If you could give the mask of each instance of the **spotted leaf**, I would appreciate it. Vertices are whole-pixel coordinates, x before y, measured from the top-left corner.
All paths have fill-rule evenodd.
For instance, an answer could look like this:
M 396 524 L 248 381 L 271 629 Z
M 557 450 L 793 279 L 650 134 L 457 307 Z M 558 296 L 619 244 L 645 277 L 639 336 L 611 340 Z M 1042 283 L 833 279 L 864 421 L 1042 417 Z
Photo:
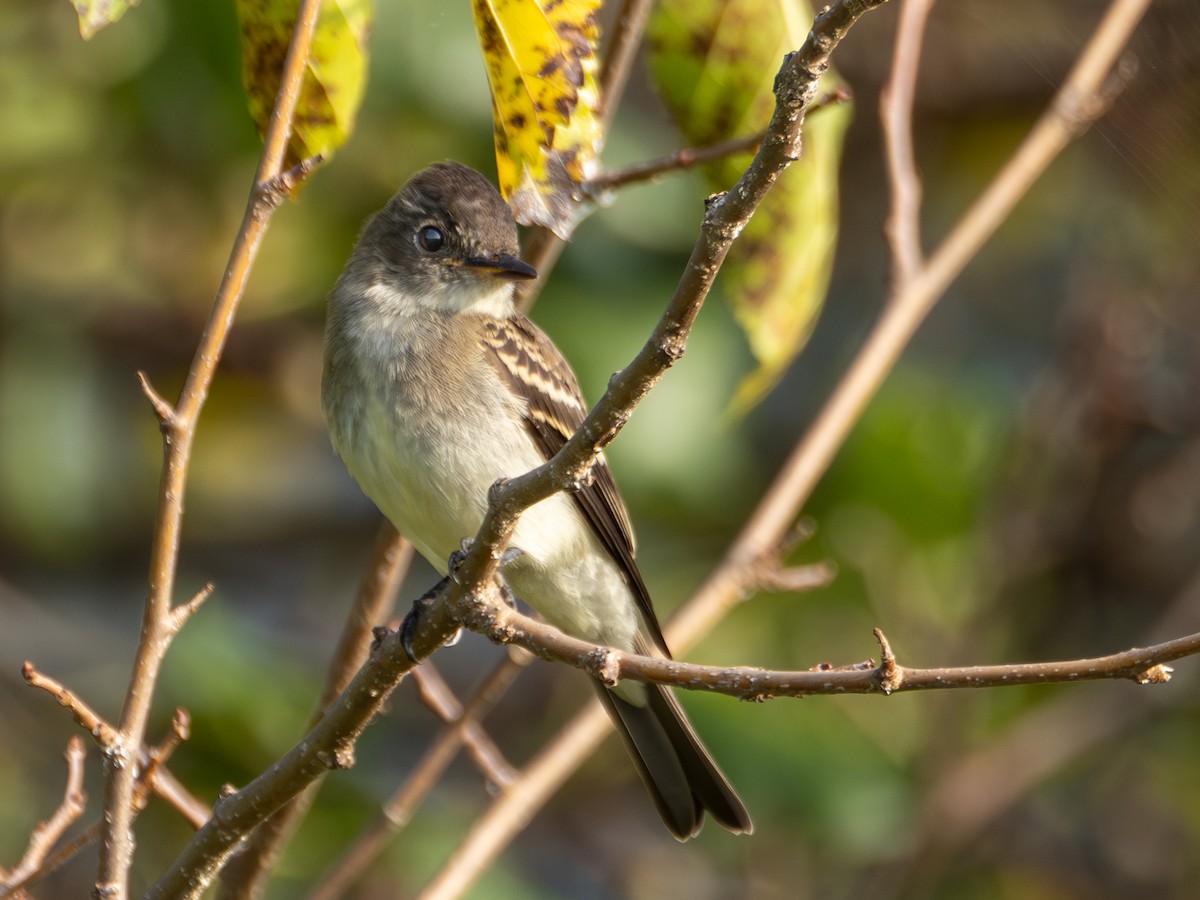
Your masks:
M 477 31 L 486 64 L 492 94 L 497 165 L 500 187 L 521 224 L 546 226 L 565 239 L 581 216 L 583 199 L 582 184 L 594 174 L 595 160 L 601 145 L 595 49 L 599 34 L 594 15 L 601 0 L 473 0 Z
M 774 386 L 807 341 L 823 304 L 834 254 L 837 225 L 837 178 L 843 135 L 852 111 L 846 102 L 816 112 L 805 124 L 802 158 L 790 166 L 766 198 L 734 246 L 722 270 L 722 283 L 759 366 L 739 386 L 731 408 L 740 413 L 753 406 Z M 813 12 L 803 0 L 659 0 L 649 27 L 652 74 L 687 143 L 697 147 L 757 133 L 767 126 L 774 107 L 772 83 L 785 53 L 800 47 L 810 28 Z M 728 189 L 746 168 L 750 155 L 730 157 L 707 168 L 706 177 L 713 191 Z M 828 92 L 840 87 L 839 77 L 831 69 L 821 78 L 820 91 Z
M 320 9 L 288 148 L 286 166 L 319 154 L 329 157 L 349 136 L 364 92 L 367 66 L 367 42 L 372 16 L 371 0 L 323 0 Z M 300 0 L 235 0 L 241 28 L 243 75 L 249 110 L 261 134 L 265 133 L 274 106 Z

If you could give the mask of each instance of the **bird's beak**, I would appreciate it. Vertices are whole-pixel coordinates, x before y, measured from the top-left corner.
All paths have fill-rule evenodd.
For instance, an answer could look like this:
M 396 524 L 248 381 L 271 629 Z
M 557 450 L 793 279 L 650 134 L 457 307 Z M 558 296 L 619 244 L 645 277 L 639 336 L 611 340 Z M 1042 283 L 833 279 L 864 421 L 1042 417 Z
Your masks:
M 507 254 L 501 254 L 491 257 L 473 257 L 462 260 L 462 266 L 484 270 L 480 273 L 515 280 L 535 279 L 538 274 L 536 269 L 517 257 Z

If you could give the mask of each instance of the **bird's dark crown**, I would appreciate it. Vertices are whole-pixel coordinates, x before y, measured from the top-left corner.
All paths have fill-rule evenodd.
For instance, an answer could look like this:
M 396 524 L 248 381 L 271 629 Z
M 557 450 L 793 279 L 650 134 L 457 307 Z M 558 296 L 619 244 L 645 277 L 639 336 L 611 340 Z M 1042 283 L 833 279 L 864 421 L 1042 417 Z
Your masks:
M 378 218 L 378 224 L 391 233 L 387 237 L 405 242 L 416 252 L 421 250 L 418 240 L 420 230 L 431 226 L 442 232 L 442 248 L 434 253 L 445 259 L 464 259 L 470 257 L 489 257 L 504 254 L 516 255 L 518 251 L 517 229 L 510 209 L 492 183 L 480 173 L 458 162 L 444 162 L 432 165 L 413 176 L 391 199 Z

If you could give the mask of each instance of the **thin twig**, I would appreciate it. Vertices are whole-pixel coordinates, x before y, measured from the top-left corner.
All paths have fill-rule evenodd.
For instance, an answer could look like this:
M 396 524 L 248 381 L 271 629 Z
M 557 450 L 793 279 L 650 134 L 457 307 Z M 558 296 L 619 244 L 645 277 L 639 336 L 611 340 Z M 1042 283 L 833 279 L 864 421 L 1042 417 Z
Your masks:
M 98 714 L 84 701 L 55 679 L 38 671 L 31 662 L 25 661 L 22 667 L 22 675 L 27 683 L 48 693 L 63 707 L 70 711 L 77 724 L 90 734 L 102 751 L 108 752 L 118 741 L 117 731 Z
M 379 714 L 394 688 L 413 665 L 399 633 L 390 631 L 375 646 L 371 656 L 321 718 L 317 725 L 277 762 L 242 789 L 222 796 L 215 805 L 212 817 L 146 895 L 153 900 L 199 897 L 249 832 L 327 770 L 352 766 L 354 747 L 363 730 Z M 459 630 L 459 626 L 448 613 L 445 603 L 425 609 L 412 633 L 411 647 L 417 659 L 425 658 Z
M 215 588 L 212 583 L 208 583 L 189 600 L 175 606 L 171 611 L 171 630 L 177 633 L 187 622 L 211 596 Z
M 837 567 L 828 561 L 808 565 L 787 567 L 773 566 L 761 569 L 755 580 L 749 587 L 771 591 L 790 592 L 805 592 L 829 585 L 834 581 L 837 573 Z
M 469 700 L 456 720 L 444 728 L 418 764 L 412 769 L 404 783 L 384 804 L 378 817 L 358 835 L 316 885 L 305 900 L 332 900 L 343 895 L 395 837 L 409 822 L 418 806 L 438 782 L 465 742 L 468 724 L 482 720 L 508 688 L 531 658 L 528 653 L 512 647 L 505 659 L 498 665 Z
M 636 54 L 642 43 L 643 36 L 653 2 L 649 0 L 625 0 L 616 20 L 616 26 L 605 53 L 601 69 L 599 83 L 601 106 L 601 134 L 608 134 L 631 73 Z
M 105 756 L 107 778 L 96 897 L 123 899 L 127 894 L 128 872 L 132 861 L 135 776 L 128 749 L 142 747 L 161 662 L 180 623 L 172 607 L 179 552 L 185 490 L 197 419 L 206 399 L 251 268 L 272 213 L 285 196 L 278 188 L 312 170 L 308 163 L 281 180 L 281 170 L 321 0 L 302 0 L 250 198 L 222 280 L 178 402 L 164 419 L 167 404 L 141 378 L 164 431 L 163 461 L 157 517 L 151 552 L 148 592 L 130 683 L 118 725 L 118 742 Z
M 685 170 L 740 154 L 757 152 L 766 134 L 765 130 L 752 135 L 736 138 L 697 148 L 683 148 L 662 156 L 603 173 L 588 181 L 584 187 L 589 194 L 598 196 L 608 191 L 651 180 L 666 173 Z M 839 103 L 848 102 L 851 98 L 850 92 L 842 87 L 814 99 L 806 113 L 810 115 L 822 108 Z
M 498 788 L 503 788 L 515 780 L 516 772 L 484 729 L 478 719 L 471 719 L 462 722 L 462 741 L 468 753 L 487 781 Z M 412 675 L 423 700 L 446 724 L 455 725 L 462 721 L 465 714 L 463 706 L 453 694 L 449 686 L 430 661 L 425 661 L 422 665 L 413 670 Z
M 345 688 L 368 656 L 373 627 L 390 618 L 398 591 L 413 558 L 413 546 L 384 520 L 378 533 L 366 568 L 328 670 L 324 687 L 305 730 L 311 729 L 328 707 Z M 247 900 L 263 896 L 268 879 L 284 849 L 314 801 L 322 780 L 318 778 L 259 826 L 222 873 L 218 900 Z
M 166 763 L 181 743 L 189 738 L 191 725 L 190 714 L 184 709 L 178 707 L 172 720 L 171 727 L 166 736 L 159 744 L 150 748 L 146 753 L 147 759 L 140 772 L 134 800 L 135 806 L 139 811 L 144 809 L 154 788 L 154 782 L 157 775 L 164 770 Z
M 140 812 L 144 807 L 151 791 L 160 795 L 181 812 L 194 828 L 200 828 L 209 818 L 209 809 L 179 785 L 165 767 L 165 763 L 180 741 L 186 739 L 190 725 L 187 713 L 178 709 L 167 737 L 157 746 L 143 751 L 135 794 L 136 809 Z M 24 875 L 20 881 L 12 884 L 10 890 L 0 889 L 0 898 L 10 896 L 10 892 L 31 886 L 43 877 L 62 865 L 101 836 L 101 822 L 99 818 Z
M 1048 662 L 937 668 L 913 668 L 900 665 L 885 635 L 877 628 L 874 633 L 881 650 L 881 664 L 867 670 L 859 665 L 803 671 L 768 670 L 760 668 L 703 665 L 640 655 L 595 645 L 566 634 L 485 595 L 472 597 L 472 614 L 464 619 L 464 624 L 498 642 L 516 644 L 539 657 L 572 665 L 612 687 L 626 678 L 724 694 L 746 700 L 848 693 L 893 693 L 918 690 L 995 687 L 1097 680 L 1128 679 L 1144 684 L 1169 682 L 1171 670 L 1165 663 L 1200 653 L 1200 632 L 1143 648 L 1134 648 L 1100 657 Z
M 912 279 L 924 262 L 920 242 L 920 223 L 921 183 L 916 167 L 912 142 L 912 110 L 923 39 L 927 20 L 935 0 L 906 0 L 902 6 L 896 38 L 891 75 L 880 96 L 880 107 L 889 177 L 891 206 L 885 226 L 892 257 L 894 287 L 905 285 Z
M 665 155 L 601 174 L 587 183 L 586 188 L 590 193 L 598 195 L 610 190 L 653 179 L 668 172 L 684 170 L 739 154 L 757 152 L 765 135 L 764 131 L 744 137 L 737 138 L 698 148 L 683 148 Z
M 67 781 L 62 801 L 50 818 L 37 824 L 31 833 L 26 852 L 16 867 L 10 872 L 0 871 L 0 897 L 24 896 L 23 886 L 29 883 L 32 874 L 42 867 L 47 856 L 66 831 L 83 813 L 86 807 L 87 797 L 83 787 L 83 765 L 86 753 L 82 740 L 77 736 L 72 736 L 63 755 L 67 765 Z

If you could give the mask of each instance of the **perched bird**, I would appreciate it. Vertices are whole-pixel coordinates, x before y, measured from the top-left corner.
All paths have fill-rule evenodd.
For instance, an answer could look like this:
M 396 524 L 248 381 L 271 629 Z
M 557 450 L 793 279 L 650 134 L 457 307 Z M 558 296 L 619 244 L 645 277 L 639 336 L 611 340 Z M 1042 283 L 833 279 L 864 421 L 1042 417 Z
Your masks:
M 583 422 L 587 411 L 574 373 L 550 339 L 513 305 L 515 282 L 538 276 L 518 255 L 517 230 L 509 207 L 486 177 L 463 165 L 447 161 L 418 172 L 367 224 L 329 299 L 322 394 L 323 406 L 335 449 L 364 491 L 431 564 L 445 574 L 451 554 L 480 529 L 489 488 L 497 479 L 521 475 L 551 458 Z M 545 499 L 522 514 L 511 542 L 520 552 L 501 572 L 512 591 L 562 631 L 593 643 L 640 653 L 668 652 L 634 556 L 634 538 L 627 512 L 608 467 L 601 458 L 589 485 Z M 749 832 L 753 826 L 743 804 L 697 736 L 670 690 L 629 680 L 610 689 L 594 683 L 669 830 L 682 840 L 698 833 L 706 811 L 731 832 Z

